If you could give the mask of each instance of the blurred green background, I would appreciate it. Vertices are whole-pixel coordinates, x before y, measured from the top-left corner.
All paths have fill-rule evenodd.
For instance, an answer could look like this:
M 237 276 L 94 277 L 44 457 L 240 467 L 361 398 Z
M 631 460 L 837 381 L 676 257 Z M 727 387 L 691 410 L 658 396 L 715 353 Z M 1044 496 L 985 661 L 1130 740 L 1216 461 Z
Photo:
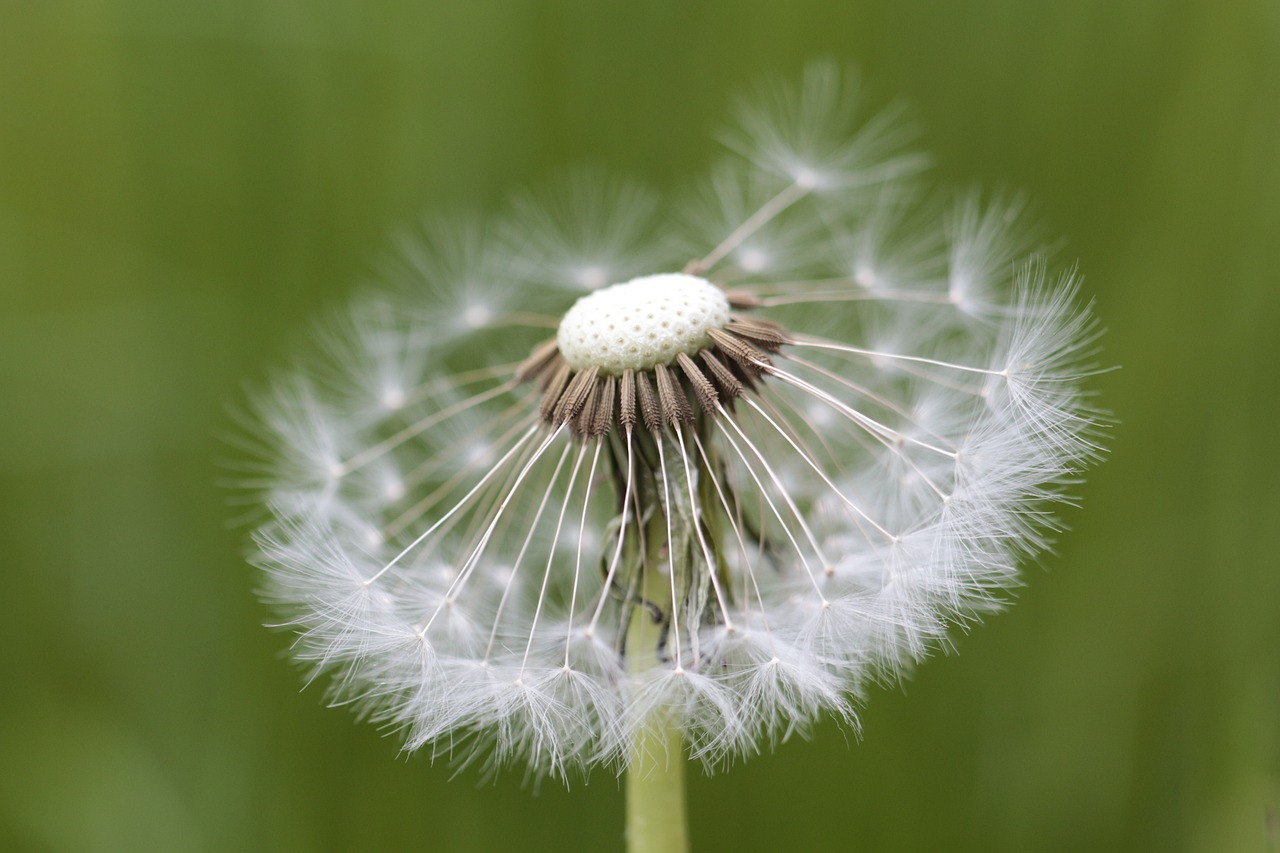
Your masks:
M 1106 360 L 1124 367 L 1095 383 L 1118 418 L 1110 460 L 1091 475 L 1057 553 L 1030 570 L 1016 607 L 956 642 L 961 654 L 933 659 L 901 690 L 878 690 L 865 710 L 862 742 L 833 726 L 691 786 L 692 839 L 699 850 L 1259 851 L 1280 849 L 1280 290 L 1280 8 L 1274 0 L 1089 0 L 645 2 L 471 0 L 0 0 L 0 849 L 24 851 L 620 850 L 623 800 L 612 776 L 533 790 L 511 773 L 492 783 L 398 754 L 397 742 L 323 704 L 283 656 L 286 637 L 266 630 L 221 467 L 232 406 L 319 310 L 339 303 L 364 277 L 389 232 L 429 207 L 490 204 L 508 191 L 585 159 L 665 187 L 703 167 L 730 94 L 766 73 L 794 74 L 808 57 L 833 56 L 859 64 L 884 99 L 900 96 L 916 109 L 939 183 L 1022 189 L 1080 267 L 1108 332 Z

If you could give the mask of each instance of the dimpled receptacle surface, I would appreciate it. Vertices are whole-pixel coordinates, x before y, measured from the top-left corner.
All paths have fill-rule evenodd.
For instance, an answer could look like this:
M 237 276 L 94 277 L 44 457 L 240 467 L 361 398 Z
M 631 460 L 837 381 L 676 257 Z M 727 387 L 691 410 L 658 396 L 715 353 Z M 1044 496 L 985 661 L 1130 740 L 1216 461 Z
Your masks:
M 682 352 L 691 356 L 712 345 L 708 330 L 724 327 L 730 320 L 730 306 L 725 292 L 707 280 L 686 274 L 660 274 L 642 277 L 601 289 L 579 299 L 562 319 L 557 335 L 558 348 L 571 367 L 579 372 L 597 366 L 602 373 L 616 375 L 627 369 L 646 370 L 658 364 L 669 364 Z

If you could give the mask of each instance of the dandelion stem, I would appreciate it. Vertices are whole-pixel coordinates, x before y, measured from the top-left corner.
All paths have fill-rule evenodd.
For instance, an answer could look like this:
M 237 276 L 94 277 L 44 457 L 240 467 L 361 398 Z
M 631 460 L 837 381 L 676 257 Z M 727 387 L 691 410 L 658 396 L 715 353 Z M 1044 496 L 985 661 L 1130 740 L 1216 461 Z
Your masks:
M 680 730 L 672 725 L 666 712 L 657 712 L 650 725 L 645 727 L 637 740 L 626 776 L 626 840 L 628 853 L 684 853 L 688 850 L 687 825 L 685 813 L 685 761 Z M 636 618 L 645 618 L 641 612 Z
M 685 815 L 685 751 L 680 732 L 667 708 L 657 707 L 637 730 L 626 774 L 627 804 L 627 853 L 685 853 L 689 848 L 689 832 Z M 637 675 L 658 665 L 657 652 L 659 626 L 654 624 L 647 607 L 636 607 L 631 616 L 631 625 L 627 637 L 627 666 Z M 651 591 L 662 597 L 665 585 L 656 565 L 645 565 L 642 588 L 647 599 Z
M 660 706 L 653 709 L 637 730 L 626 775 L 626 841 L 628 853 L 686 853 L 688 846 L 685 800 L 685 759 L 681 732 L 669 709 Z M 659 565 L 663 548 L 668 536 L 667 525 L 660 513 L 655 513 L 643 528 L 644 543 L 640 590 L 644 600 L 661 606 L 669 612 L 675 609 L 670 600 L 671 593 Z M 633 610 L 626 640 L 628 667 L 637 677 L 658 666 L 665 626 L 656 624 L 649 607 L 637 606 Z M 674 639 L 678 649 L 680 641 L 678 635 Z

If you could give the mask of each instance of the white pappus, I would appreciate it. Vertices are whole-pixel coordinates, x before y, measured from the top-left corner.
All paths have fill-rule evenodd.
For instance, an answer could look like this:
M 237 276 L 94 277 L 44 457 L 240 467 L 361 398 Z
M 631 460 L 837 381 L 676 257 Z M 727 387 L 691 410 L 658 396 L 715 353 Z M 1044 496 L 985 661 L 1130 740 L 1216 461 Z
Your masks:
M 924 158 L 904 151 L 906 126 L 894 113 L 862 118 L 851 75 L 818 63 L 794 86 L 775 86 L 742 101 L 723 162 L 670 203 L 635 185 L 582 175 L 541 196 L 525 193 L 494 218 L 431 222 L 403 241 L 386 268 L 387 292 L 357 298 L 344 315 L 323 325 L 317 355 L 281 373 L 254 401 L 268 519 L 255 532 L 255 560 L 265 571 L 265 596 L 297 634 L 294 657 L 329 678 L 334 700 L 404 734 L 407 748 L 563 776 L 569 769 L 627 765 L 638 737 L 657 720 L 679 730 L 691 754 L 710 763 L 755 752 L 832 713 L 854 723 L 854 705 L 870 681 L 894 678 L 945 640 L 947 628 L 1000 605 L 1021 560 L 1043 549 L 1062 486 L 1098 455 L 1096 413 L 1081 386 L 1097 333 L 1071 272 L 1052 274 L 1017 235 L 1018 204 L 968 195 L 944 213 L 917 191 Z

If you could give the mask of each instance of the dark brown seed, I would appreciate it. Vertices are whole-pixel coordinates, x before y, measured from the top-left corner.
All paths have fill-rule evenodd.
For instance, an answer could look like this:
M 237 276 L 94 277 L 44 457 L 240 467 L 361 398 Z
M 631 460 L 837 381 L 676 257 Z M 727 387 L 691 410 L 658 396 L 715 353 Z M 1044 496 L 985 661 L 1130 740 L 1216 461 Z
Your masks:
M 669 423 L 683 422 L 687 423 L 693 421 L 693 410 L 677 378 L 666 365 L 660 364 L 654 366 L 654 372 L 663 419 Z
M 570 421 L 576 417 L 586 403 L 590 392 L 594 385 L 599 371 L 598 367 L 594 366 L 575 375 L 564 392 L 552 416 L 552 422 L 557 425 Z
M 642 418 L 647 428 L 656 433 L 661 429 L 663 421 L 661 412 L 659 408 L 657 399 L 649 382 L 647 373 L 642 371 L 635 374 L 637 397 Z
M 567 362 L 558 351 L 557 351 L 541 371 L 537 378 L 536 385 L 540 390 L 544 390 L 549 384 L 563 365 L 568 366 Z
M 756 296 L 746 291 L 726 291 L 725 294 L 731 307 L 737 309 L 749 309 L 758 308 L 761 303 L 760 299 Z
M 539 409 L 542 420 L 550 421 L 572 376 L 572 368 L 568 363 L 562 360 L 548 380 Z
M 704 412 L 713 413 L 718 409 L 719 397 L 714 385 L 701 371 L 695 362 L 686 354 L 682 352 L 677 355 L 677 362 L 687 378 L 695 396 Z
M 722 395 L 729 400 L 735 399 L 743 394 L 744 388 L 742 383 L 722 361 L 710 350 L 704 350 L 699 354 L 709 372 L 712 379 L 719 388 Z
M 721 351 L 749 376 L 758 376 L 766 366 L 772 364 L 767 355 L 747 341 L 730 332 L 718 329 L 711 329 L 707 333 L 717 345 Z
M 756 318 L 734 316 L 728 326 L 728 331 L 740 337 L 745 338 L 774 353 L 789 341 L 780 326 L 769 321 Z
M 590 383 L 585 399 L 578 413 L 573 418 L 571 426 L 572 432 L 579 437 L 588 435 L 595 413 L 595 407 L 601 391 L 601 381 L 597 379 Z
M 620 387 L 619 416 L 619 421 L 625 432 L 630 433 L 637 421 L 636 381 L 634 369 L 628 368 L 623 371 Z
M 531 353 L 516 369 L 515 377 L 518 382 L 522 382 L 537 378 L 550 370 L 559 355 L 558 347 L 556 338 L 552 338 L 536 346 Z
M 587 430 L 587 435 L 594 437 L 602 436 L 609 432 L 614 419 L 614 405 L 616 389 L 616 380 L 614 376 L 610 375 L 596 381 L 598 391 L 593 414 Z

